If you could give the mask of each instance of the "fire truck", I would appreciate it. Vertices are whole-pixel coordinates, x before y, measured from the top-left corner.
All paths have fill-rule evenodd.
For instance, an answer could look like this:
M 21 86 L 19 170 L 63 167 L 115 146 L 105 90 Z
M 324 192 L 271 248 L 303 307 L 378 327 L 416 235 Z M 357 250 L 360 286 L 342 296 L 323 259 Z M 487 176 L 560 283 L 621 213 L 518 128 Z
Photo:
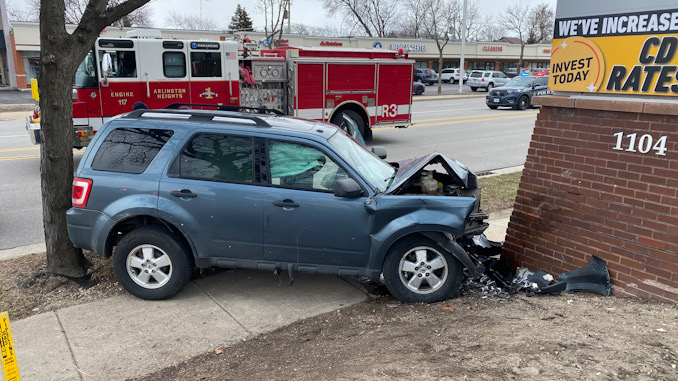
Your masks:
M 260 50 L 232 41 L 179 40 L 155 38 L 99 38 L 76 72 L 73 90 L 74 147 L 85 147 L 101 125 L 113 116 L 130 111 L 140 102 L 150 109 L 164 108 L 174 103 L 210 105 L 224 105 L 273 109 L 292 116 L 341 124 L 344 114 L 355 121 L 361 133 L 369 139 L 373 126 L 386 126 L 407 127 L 411 121 L 411 110 L 414 61 L 401 52 L 378 49 L 361 49 L 290 47 Z M 26 127 L 34 144 L 40 143 L 39 122 L 29 116 Z

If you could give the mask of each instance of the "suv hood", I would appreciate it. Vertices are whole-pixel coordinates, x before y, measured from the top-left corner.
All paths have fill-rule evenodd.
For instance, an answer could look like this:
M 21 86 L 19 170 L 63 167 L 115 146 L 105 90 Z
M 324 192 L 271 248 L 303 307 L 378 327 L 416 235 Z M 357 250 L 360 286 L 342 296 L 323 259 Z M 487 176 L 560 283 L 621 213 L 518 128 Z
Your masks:
M 453 177 L 460 186 L 462 185 L 468 189 L 477 189 L 477 176 L 465 166 L 456 160 L 445 156 L 436 152 L 425 156 L 396 162 L 397 172 L 395 177 L 392 183 L 386 191 L 386 193 L 390 193 L 402 186 L 407 181 L 415 175 L 418 177 L 419 172 L 429 164 L 441 164 L 447 171 L 449 175 Z

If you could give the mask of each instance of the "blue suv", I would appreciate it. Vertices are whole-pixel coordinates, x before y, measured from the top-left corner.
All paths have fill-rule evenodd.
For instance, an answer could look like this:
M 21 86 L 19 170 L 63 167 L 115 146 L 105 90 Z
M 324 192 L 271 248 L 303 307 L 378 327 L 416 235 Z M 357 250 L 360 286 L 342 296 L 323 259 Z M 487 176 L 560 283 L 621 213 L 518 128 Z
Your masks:
M 113 259 L 114 270 L 120 284 L 133 295 L 145 299 L 166 299 L 177 293 L 190 279 L 194 269 L 214 266 L 279 271 L 362 276 L 384 281 L 393 296 L 405 302 L 437 302 L 454 296 L 463 280 L 463 269 L 480 276 L 482 267 L 470 248 L 486 228 L 485 215 L 480 209 L 480 191 L 474 174 L 456 161 L 436 153 L 396 163 L 386 163 L 335 125 L 281 116 L 214 110 L 141 110 L 113 118 L 99 130 L 80 162 L 73 183 L 73 206 L 67 213 L 69 235 L 75 245 Z

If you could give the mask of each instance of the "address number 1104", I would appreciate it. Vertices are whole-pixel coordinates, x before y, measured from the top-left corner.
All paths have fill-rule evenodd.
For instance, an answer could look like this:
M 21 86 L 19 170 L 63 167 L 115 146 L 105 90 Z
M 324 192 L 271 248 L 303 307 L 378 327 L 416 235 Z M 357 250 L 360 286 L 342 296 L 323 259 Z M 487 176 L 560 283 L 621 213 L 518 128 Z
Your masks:
M 630 152 L 639 152 L 643 154 L 647 154 L 651 151 L 656 151 L 655 155 L 666 156 L 666 150 L 667 136 L 662 136 L 657 140 L 655 142 L 653 136 L 649 134 L 644 134 L 639 137 L 637 133 L 625 134 L 622 131 L 614 134 L 617 139 L 616 144 L 613 148 L 615 150 L 620 150 Z

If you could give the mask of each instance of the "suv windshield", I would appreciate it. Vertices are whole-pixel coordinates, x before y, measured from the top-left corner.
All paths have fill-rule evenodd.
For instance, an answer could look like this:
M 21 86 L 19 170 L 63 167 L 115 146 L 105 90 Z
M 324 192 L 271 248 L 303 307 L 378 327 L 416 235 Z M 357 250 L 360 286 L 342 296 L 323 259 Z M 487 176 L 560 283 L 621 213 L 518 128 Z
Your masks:
M 328 141 L 342 156 L 352 167 L 356 169 L 374 186 L 383 192 L 387 189 L 394 176 L 396 170 L 390 165 L 376 156 L 344 133 L 337 131 Z
M 509 87 L 527 87 L 531 85 L 534 80 L 534 78 L 524 77 L 514 77 L 505 84 L 504 86 Z

